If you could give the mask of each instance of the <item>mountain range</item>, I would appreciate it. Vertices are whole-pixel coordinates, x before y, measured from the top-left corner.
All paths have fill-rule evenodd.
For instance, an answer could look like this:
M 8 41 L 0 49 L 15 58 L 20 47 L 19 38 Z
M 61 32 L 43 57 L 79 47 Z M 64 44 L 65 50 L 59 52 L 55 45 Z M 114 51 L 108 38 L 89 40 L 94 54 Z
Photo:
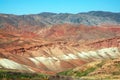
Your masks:
M 107 12 L 101 11 L 89 11 L 91 12 L 81 13 L 74 14 L 68 13 L 58 13 L 60 14 L 55 13 L 45 12 L 38 14 L 21 15 L 3 14 L 0 14 L 0 27 L 1 27 L 6 23 L 10 24 L 17 27 L 22 26 L 28 25 L 28 24 L 32 26 L 39 26 L 43 27 L 44 26 L 48 26 L 56 24 L 61 24 L 65 23 L 72 24 L 78 24 L 91 25 L 89 26 L 94 25 L 108 24 L 112 24 L 113 26 L 113 24 L 117 25 L 120 24 L 120 13 Z

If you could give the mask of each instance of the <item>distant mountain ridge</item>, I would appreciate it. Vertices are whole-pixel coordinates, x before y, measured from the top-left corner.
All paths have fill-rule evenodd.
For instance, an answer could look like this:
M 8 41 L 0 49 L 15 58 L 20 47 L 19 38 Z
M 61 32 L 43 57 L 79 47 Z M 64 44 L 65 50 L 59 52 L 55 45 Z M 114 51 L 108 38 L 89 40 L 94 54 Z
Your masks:
M 112 24 L 119 25 L 120 23 L 120 13 L 107 12 L 101 11 L 89 11 L 91 12 L 81 13 L 76 14 L 66 13 L 58 13 L 60 14 L 55 13 L 45 12 L 38 14 L 23 15 L 19 15 L 5 14 L 0 14 L 0 27 L 3 27 L 6 23 L 11 25 L 19 27 L 20 26 L 24 26 L 28 25 L 35 26 L 39 26 L 43 27 L 44 26 L 48 26 L 56 24 L 61 24 L 65 23 L 74 24 L 78 24 L 91 25 L 89 26 L 93 25 L 108 24 Z

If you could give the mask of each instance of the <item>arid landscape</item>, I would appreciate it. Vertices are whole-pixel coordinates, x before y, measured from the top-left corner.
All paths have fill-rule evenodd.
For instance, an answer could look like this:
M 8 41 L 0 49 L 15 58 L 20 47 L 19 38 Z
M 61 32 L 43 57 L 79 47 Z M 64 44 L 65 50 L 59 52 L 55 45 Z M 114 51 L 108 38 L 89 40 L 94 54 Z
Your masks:
M 92 11 L 87 13 L 69 14 L 63 13 L 58 14 L 54 13 L 44 13 L 28 15 L 22 15 L 0 14 L 0 78 L 6 80 L 6 79 L 11 80 L 15 78 L 16 75 L 18 79 L 43 80 L 95 80 L 99 80 L 103 79 L 108 80 L 119 80 L 120 78 L 120 22 L 120 13 L 105 12 L 99 11 Z M 14 75 L 14 77 L 10 76 Z

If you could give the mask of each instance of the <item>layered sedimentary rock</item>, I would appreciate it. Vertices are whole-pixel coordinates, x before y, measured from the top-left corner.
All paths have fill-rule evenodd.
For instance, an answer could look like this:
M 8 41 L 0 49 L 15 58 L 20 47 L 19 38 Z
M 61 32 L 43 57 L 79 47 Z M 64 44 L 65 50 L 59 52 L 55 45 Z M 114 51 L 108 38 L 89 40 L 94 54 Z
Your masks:
M 0 68 L 11 69 L 28 72 L 37 72 L 49 74 L 54 74 L 57 72 L 63 71 L 69 69 L 88 63 L 97 59 L 101 59 L 99 60 L 105 59 L 118 58 L 120 55 L 120 50 L 119 52 L 120 46 L 120 24 L 119 13 L 103 12 L 99 11 L 97 12 L 94 11 L 86 13 L 70 14 L 64 14 L 48 13 L 44 13 L 33 15 L 19 15 L 21 16 L 5 14 L 0 14 Z
M 83 65 L 84 64 L 92 61 L 98 59 L 107 59 L 116 58 L 120 57 L 120 53 L 119 49 L 120 45 L 119 46 L 120 42 L 119 41 L 120 37 L 113 37 L 115 38 L 100 40 L 101 41 L 96 41 L 92 43 L 86 44 L 85 45 L 87 49 L 85 49 L 81 50 L 82 47 L 78 46 L 69 45 L 61 42 L 55 43 L 50 43 L 42 45 L 33 46 L 28 48 L 21 48 L 12 50 L 7 53 L 1 53 L 3 56 L 0 61 L 0 67 L 2 68 L 15 69 L 27 71 L 32 72 L 38 72 L 50 74 L 54 74 L 54 73 L 62 71 L 68 69 Z M 90 47 L 94 45 L 94 49 L 93 47 Z M 111 43 L 111 45 L 109 44 L 107 43 Z M 102 45 L 99 45 L 100 44 Z

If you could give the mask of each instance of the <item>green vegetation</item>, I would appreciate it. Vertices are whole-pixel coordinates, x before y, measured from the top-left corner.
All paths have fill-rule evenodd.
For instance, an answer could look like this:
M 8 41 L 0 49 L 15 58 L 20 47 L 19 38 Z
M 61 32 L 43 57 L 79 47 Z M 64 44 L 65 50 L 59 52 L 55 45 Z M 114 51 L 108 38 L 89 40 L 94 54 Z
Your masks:
M 62 75 L 69 76 L 79 77 L 86 76 L 90 73 L 101 67 L 105 64 L 105 61 L 101 61 L 100 63 L 96 64 L 93 66 L 89 67 L 84 70 L 83 71 L 81 67 L 81 69 L 76 71 L 76 70 L 71 69 L 63 72 L 58 73 L 58 75 Z
M 76 73 L 76 77 L 79 77 L 86 76 L 90 73 L 94 71 L 96 68 L 90 67 L 92 68 L 88 68 L 87 70 L 79 72 L 79 71 L 74 72 Z
M 57 73 L 60 75 L 71 76 L 73 73 L 72 74 L 73 70 L 71 69 L 63 72 Z
M 90 68 L 86 69 L 88 70 L 82 71 L 76 71 L 70 70 L 58 73 L 59 75 L 72 76 L 79 77 L 88 75 L 89 73 L 94 71 L 96 68 L 92 67 Z
M 22 79 L 20 80 L 24 79 L 31 80 L 37 79 L 42 80 L 47 80 L 48 79 L 48 75 L 43 74 L 29 73 L 13 72 L 5 70 L 0 70 L 0 79 L 4 79 L 2 78 L 9 79 Z

